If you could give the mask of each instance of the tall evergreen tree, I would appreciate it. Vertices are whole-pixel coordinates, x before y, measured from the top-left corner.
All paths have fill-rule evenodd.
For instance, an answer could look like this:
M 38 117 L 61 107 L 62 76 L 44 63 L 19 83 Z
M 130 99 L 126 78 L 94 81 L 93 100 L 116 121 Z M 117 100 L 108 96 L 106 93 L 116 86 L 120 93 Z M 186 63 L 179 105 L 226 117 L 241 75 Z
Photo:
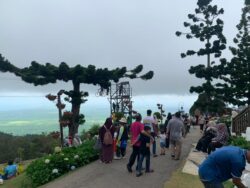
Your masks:
M 233 57 L 230 62 L 223 60 L 219 70 L 222 74 L 221 78 L 226 82 L 224 84 L 220 83 L 216 85 L 221 89 L 219 89 L 224 95 L 224 100 L 235 105 L 243 105 L 247 104 L 250 105 L 250 38 L 249 34 L 250 30 L 250 0 L 245 0 L 245 6 L 242 10 L 241 22 L 237 25 L 238 33 L 234 39 L 234 43 L 238 46 L 236 47 L 230 47 Z
M 29 67 L 21 68 L 16 67 L 7 60 L 0 54 L 0 71 L 13 73 L 24 81 L 28 83 L 34 84 L 35 86 L 42 85 L 53 84 L 58 81 L 62 81 L 66 82 L 71 81 L 73 86 L 72 90 L 64 92 L 67 96 L 69 102 L 72 104 L 71 111 L 73 115 L 72 120 L 68 127 L 69 127 L 69 135 L 73 137 L 78 132 L 78 128 L 80 123 L 84 122 L 82 113 L 80 115 L 80 108 L 81 104 L 85 102 L 88 95 L 88 92 L 82 92 L 80 88 L 80 84 L 91 84 L 100 86 L 103 91 L 108 91 L 112 81 L 115 82 L 119 82 L 120 79 L 125 78 L 133 79 L 138 78 L 145 80 L 150 80 L 153 76 L 153 71 L 150 71 L 142 75 L 138 75 L 143 71 L 143 67 L 141 64 L 132 70 L 129 70 L 125 67 L 118 68 L 111 70 L 107 68 L 99 68 L 97 69 L 94 65 L 90 65 L 86 67 L 79 65 L 73 67 L 69 67 L 66 63 L 62 62 L 58 67 L 47 62 L 45 65 L 33 61 Z
M 201 56 L 206 56 L 207 60 L 205 64 L 200 64 L 196 66 L 191 66 L 189 70 L 189 74 L 195 74 L 196 78 L 205 79 L 205 82 L 200 86 L 193 86 L 189 89 L 191 93 L 195 92 L 199 94 L 204 93 L 207 95 L 208 99 L 212 102 L 211 98 L 215 96 L 216 91 L 212 83 L 213 79 L 218 78 L 219 74 L 216 70 L 215 61 L 212 61 L 212 57 L 217 58 L 221 56 L 222 52 L 226 47 L 226 39 L 223 33 L 224 22 L 218 17 L 224 13 L 223 8 L 219 9 L 216 5 L 211 5 L 212 0 L 198 0 L 197 4 L 198 6 L 195 10 L 195 14 L 188 14 L 189 22 L 184 22 L 184 27 L 189 28 L 189 32 L 183 32 L 177 31 L 176 34 L 178 36 L 185 35 L 187 39 L 191 39 L 195 38 L 199 40 L 204 45 L 201 49 L 195 50 L 188 50 L 184 53 L 181 53 L 181 57 L 183 58 L 194 55 Z

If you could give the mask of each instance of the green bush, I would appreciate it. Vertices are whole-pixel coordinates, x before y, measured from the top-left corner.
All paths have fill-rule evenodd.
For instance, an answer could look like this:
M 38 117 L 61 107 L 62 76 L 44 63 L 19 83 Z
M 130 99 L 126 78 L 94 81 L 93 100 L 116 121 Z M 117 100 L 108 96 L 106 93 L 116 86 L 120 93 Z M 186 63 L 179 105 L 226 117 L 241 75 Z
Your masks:
M 94 136 L 99 134 L 99 130 L 100 126 L 101 125 L 95 124 L 94 123 L 88 131 L 84 130 L 81 132 L 81 139 L 84 140 L 92 139 Z
M 80 146 L 78 147 L 64 148 L 61 152 L 46 156 L 37 160 L 36 160 L 29 165 L 26 171 L 27 176 L 31 179 L 33 185 L 37 187 L 38 186 L 45 184 L 70 171 L 75 169 L 76 168 L 83 166 L 97 159 L 98 159 L 98 152 L 93 149 L 94 141 L 90 140 L 85 142 Z
M 244 137 L 238 136 L 231 136 L 229 140 L 229 144 L 231 145 L 240 147 L 244 149 L 250 149 L 250 142 L 245 139 Z

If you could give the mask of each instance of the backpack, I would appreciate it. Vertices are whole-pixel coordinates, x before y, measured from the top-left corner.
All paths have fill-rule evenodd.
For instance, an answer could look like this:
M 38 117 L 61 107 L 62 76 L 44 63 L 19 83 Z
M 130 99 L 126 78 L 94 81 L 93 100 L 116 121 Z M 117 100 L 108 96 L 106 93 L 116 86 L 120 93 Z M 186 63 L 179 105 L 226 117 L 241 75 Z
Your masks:
M 113 140 L 112 135 L 110 131 L 111 128 L 112 128 L 112 124 L 110 128 L 110 129 L 107 129 L 105 125 L 104 124 L 104 128 L 106 129 L 105 135 L 104 133 L 104 138 L 103 143 L 106 145 L 112 145 L 113 144 Z

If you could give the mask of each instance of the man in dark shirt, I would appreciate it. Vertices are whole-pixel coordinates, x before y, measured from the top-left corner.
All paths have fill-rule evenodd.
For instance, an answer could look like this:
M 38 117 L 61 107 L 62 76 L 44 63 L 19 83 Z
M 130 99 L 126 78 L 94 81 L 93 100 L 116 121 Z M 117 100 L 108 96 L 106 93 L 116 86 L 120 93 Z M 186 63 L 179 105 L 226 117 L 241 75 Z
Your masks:
M 150 169 L 150 141 L 151 141 L 150 137 L 141 133 L 140 136 L 139 140 L 141 144 L 140 145 L 140 154 L 138 163 L 138 167 L 136 175 L 138 177 L 142 175 L 141 169 L 142 171 L 142 164 L 145 157 L 146 159 L 146 173 L 149 173 L 154 171 Z M 151 129 L 149 126 L 145 126 L 144 128 L 145 132 L 149 133 L 150 135 Z

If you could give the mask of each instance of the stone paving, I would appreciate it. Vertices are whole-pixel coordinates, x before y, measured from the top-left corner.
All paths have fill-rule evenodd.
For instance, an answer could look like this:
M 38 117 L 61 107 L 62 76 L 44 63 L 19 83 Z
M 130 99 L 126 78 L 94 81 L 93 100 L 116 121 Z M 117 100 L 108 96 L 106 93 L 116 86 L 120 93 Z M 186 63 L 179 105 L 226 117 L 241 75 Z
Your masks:
M 136 177 L 135 172 L 131 173 L 128 173 L 126 166 L 128 159 L 126 159 L 115 161 L 111 164 L 100 164 L 99 161 L 94 162 L 84 167 L 78 169 L 73 172 L 62 177 L 42 187 L 45 188 L 108 188 L 141 188 L 139 187 L 148 188 L 163 188 L 166 181 L 170 179 L 172 173 L 180 167 L 186 159 L 192 147 L 192 143 L 197 142 L 200 136 L 198 128 L 194 129 L 191 129 L 191 133 L 183 140 L 183 146 L 181 160 L 177 161 L 171 159 L 171 156 L 169 150 L 165 156 L 159 156 L 155 158 L 151 158 L 151 165 L 155 172 L 148 174 L 144 174 L 140 177 Z M 128 153 L 127 157 L 129 157 L 130 151 L 132 149 L 128 149 Z M 160 150 L 158 147 L 158 154 Z

